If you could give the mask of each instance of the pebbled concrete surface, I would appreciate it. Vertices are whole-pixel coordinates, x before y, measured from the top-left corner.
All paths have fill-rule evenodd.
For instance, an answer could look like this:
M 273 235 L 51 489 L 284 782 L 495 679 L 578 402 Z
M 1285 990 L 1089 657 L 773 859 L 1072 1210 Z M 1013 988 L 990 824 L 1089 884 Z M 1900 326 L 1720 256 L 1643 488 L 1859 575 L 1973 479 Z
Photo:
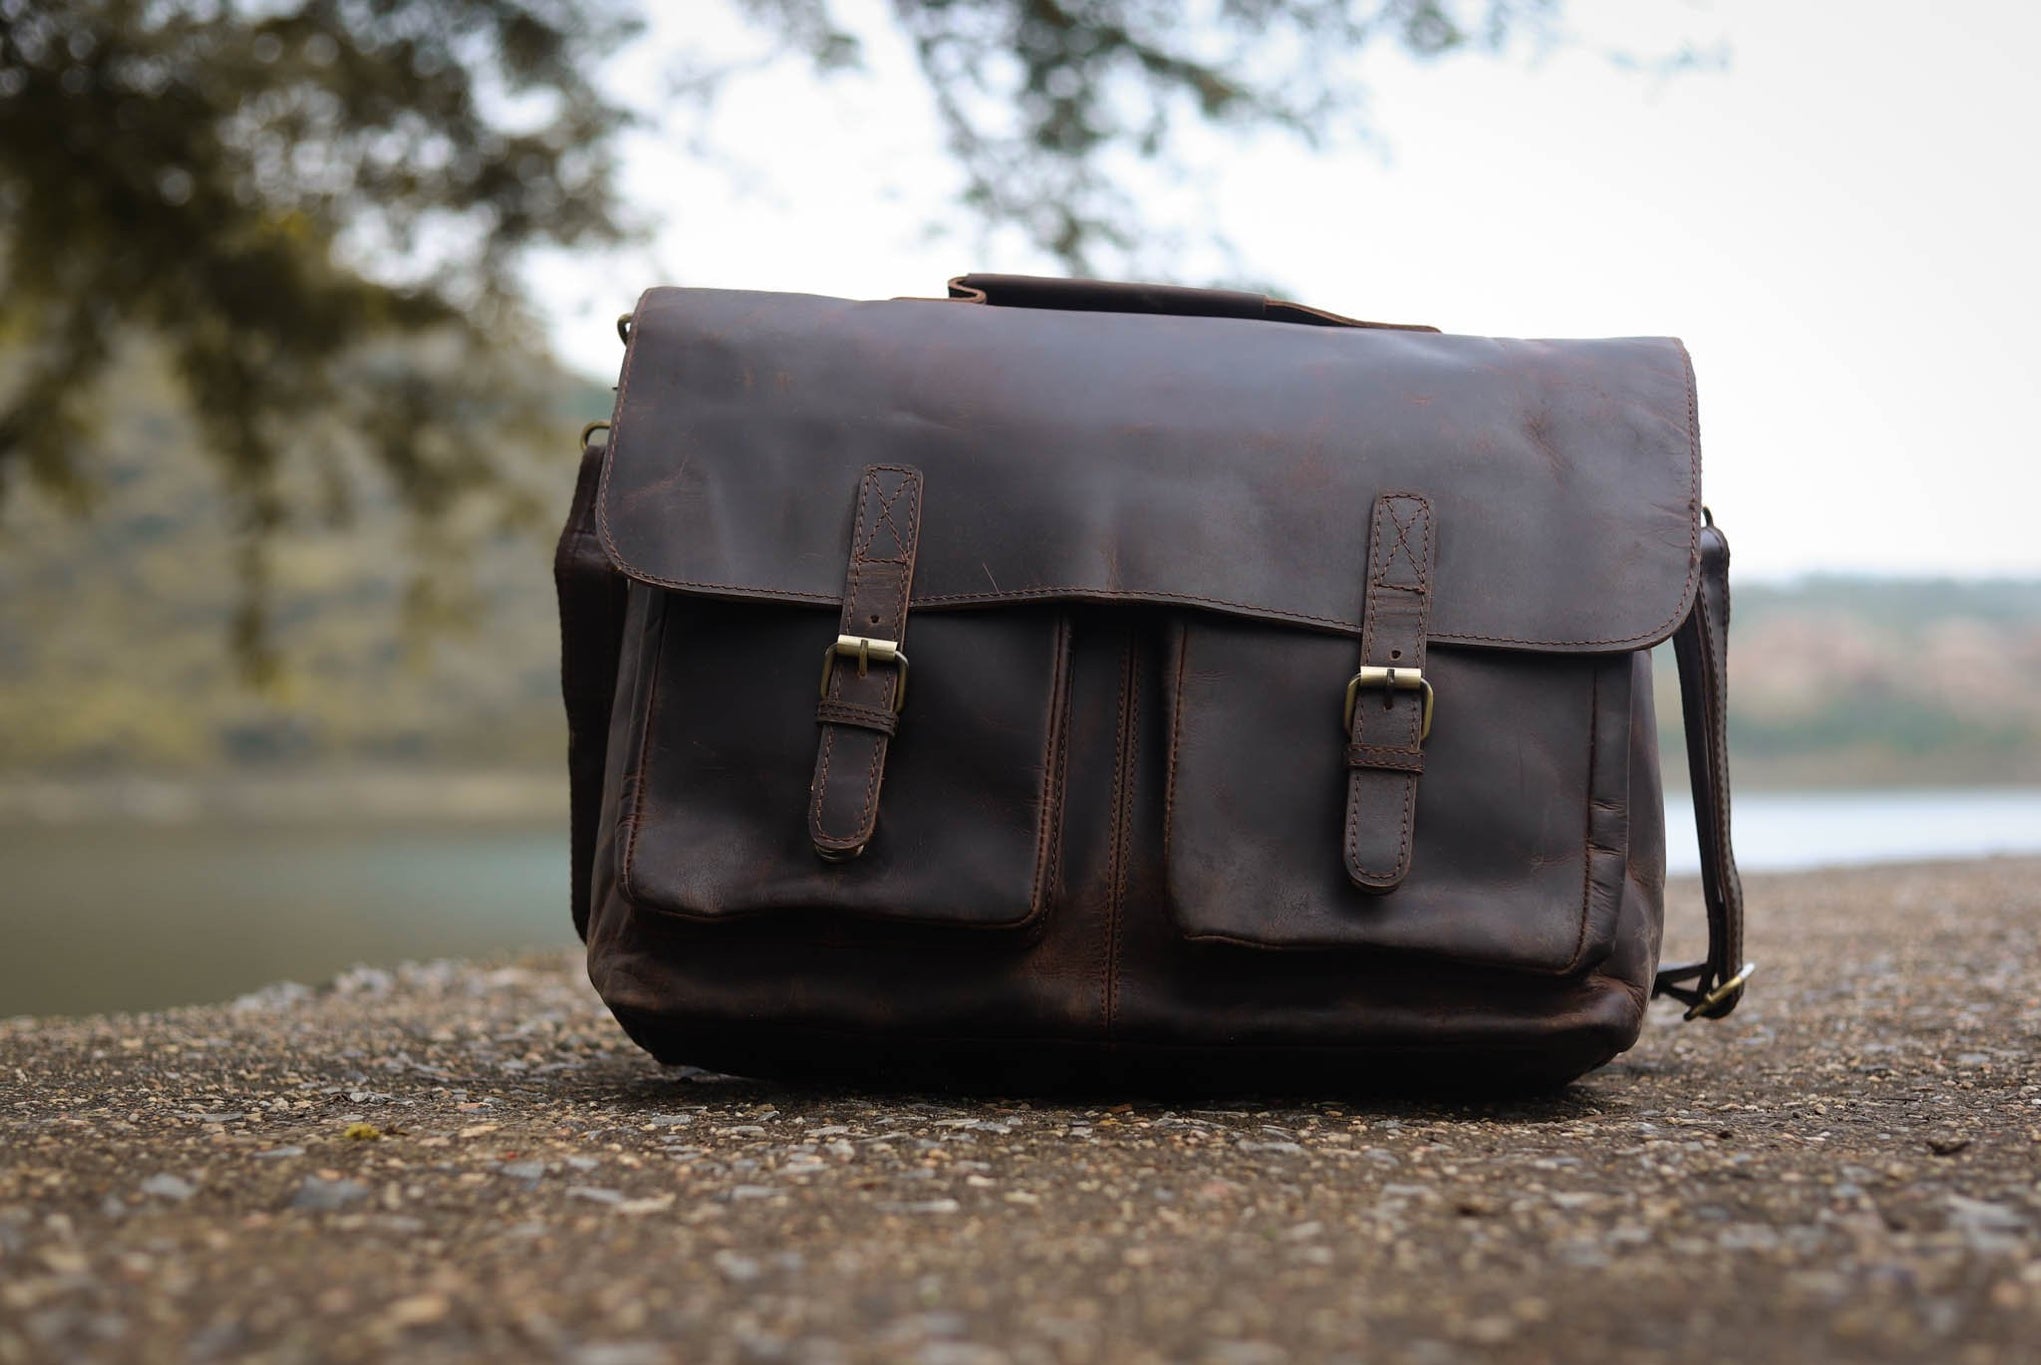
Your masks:
M 596 1365 L 739 1361 L 1180 1362 L 1929 1361 L 1976 1365 L 2041 1357 L 2041 862 L 2012 861 L 1750 879 L 1753 953 L 1765 966 L 1742 1010 L 1724 1025 L 1683 1025 L 1662 1005 L 1634 1053 L 1557 1097 L 1509 1104 L 970 1102 L 821 1093 L 660 1069 L 623 1040 L 567 958 L 354 971 L 318 991 L 279 986 L 226 1006 L 147 1016 L 0 1022 L 0 1362 L 534 1360 Z M 1675 891 L 1675 950 L 1694 946 L 1697 894 Z

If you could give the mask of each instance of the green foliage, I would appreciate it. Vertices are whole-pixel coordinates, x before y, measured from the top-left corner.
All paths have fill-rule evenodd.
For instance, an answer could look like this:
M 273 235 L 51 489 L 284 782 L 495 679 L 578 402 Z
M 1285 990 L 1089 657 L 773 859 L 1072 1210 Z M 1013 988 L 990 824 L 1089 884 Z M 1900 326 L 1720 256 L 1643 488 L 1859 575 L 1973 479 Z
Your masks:
M 523 381 L 544 363 L 523 299 L 520 270 L 533 248 L 606 248 L 631 236 L 615 187 L 616 135 L 636 117 L 600 81 L 601 62 L 642 28 L 632 0 L 0 0 L 0 496 L 25 480 L 81 509 L 91 506 L 97 419 L 142 352 L 164 364 L 227 496 L 241 600 L 230 634 L 255 675 L 273 677 L 272 552 L 312 512 L 344 517 L 356 480 L 342 470 L 366 460 L 415 520 L 412 601 L 419 619 L 459 616 L 458 570 L 435 526 L 480 510 L 511 526 L 537 513 L 515 469 L 548 424 L 543 390 Z M 1183 127 L 1276 128 L 1309 139 L 1357 126 L 1364 94 L 1351 65 L 1357 52 L 1384 43 L 1425 56 L 1500 44 L 1524 27 L 1543 28 L 1561 0 L 1217 0 L 1191 15 L 1171 0 L 896 0 L 889 13 L 915 54 L 974 210 L 1083 271 L 1151 230 L 1127 186 L 1129 164 L 1168 162 Z M 858 71 L 864 49 L 837 0 L 723 0 L 818 73 Z
M 261 666 L 268 545 L 286 520 L 284 465 L 294 459 L 330 471 L 350 451 L 371 456 L 421 520 L 439 521 L 461 501 L 498 501 L 507 518 L 530 512 L 503 485 L 502 445 L 535 416 L 516 372 L 538 354 L 519 307 L 518 260 L 532 245 L 616 242 L 623 232 L 611 187 L 610 136 L 625 117 L 589 80 L 592 64 L 633 30 L 627 14 L 600 0 L 303 0 L 288 4 L 76 0 L 57 6 L 0 0 L 0 197 L 5 219 L 0 332 L 9 353 L 0 416 L 0 481 L 24 465 L 34 481 L 85 505 L 92 489 L 80 459 L 108 390 L 121 384 L 128 342 L 141 337 L 165 358 L 231 498 L 246 597 L 233 632 L 246 657 Z
M 247 772 L 516 768 L 555 776 L 564 738 L 548 546 L 471 508 L 454 510 L 431 533 L 473 568 L 457 617 L 420 620 L 406 593 L 416 522 L 365 456 L 341 460 L 337 472 L 358 512 L 345 527 L 305 516 L 273 547 L 273 637 L 282 662 L 274 685 L 259 692 L 234 685 L 234 661 L 218 642 L 235 604 L 231 526 L 191 448 L 199 433 L 179 409 L 174 378 L 144 353 L 131 358 L 102 415 L 100 508 L 82 525 L 32 488 L 0 511 L 0 773 L 92 778 L 140 772 L 232 778 Z M 1737 787 L 2041 782 L 2041 583 L 1820 579 L 1789 585 L 1738 585 L 1732 638 L 1731 739 Z M 549 425 L 568 429 L 608 408 L 608 388 L 540 369 L 522 377 L 546 404 Z M 574 470 L 570 461 L 534 459 L 512 467 L 515 479 L 552 512 L 565 505 Z M 1670 650 L 1659 660 L 1661 749 L 1675 765 L 1684 751 Z M 324 497 L 313 468 L 287 468 L 281 495 L 294 507 Z
M 280 472 L 279 496 L 291 507 L 316 507 L 338 482 L 355 515 L 338 525 L 311 511 L 293 519 L 270 549 L 270 634 L 278 671 L 261 690 L 237 685 L 237 659 L 220 644 L 237 608 L 233 522 L 205 465 L 191 455 L 200 432 L 183 411 L 175 380 L 158 356 L 130 354 L 101 414 L 94 473 L 101 488 L 93 516 L 81 522 L 40 489 L 26 487 L 0 511 L 0 770 L 111 777 L 126 773 L 200 773 L 324 765 L 555 766 L 564 744 L 549 545 L 539 536 L 504 526 L 487 505 L 458 505 L 431 528 L 435 549 L 418 546 L 419 525 L 363 451 L 351 451 L 323 470 L 296 462 Z M 542 368 L 520 376 L 544 406 L 547 426 L 569 429 L 608 410 L 608 388 Z M 573 460 L 507 460 L 508 474 L 555 521 L 574 480 Z M 415 564 L 436 554 L 458 558 L 468 590 L 459 603 L 415 603 Z M 456 576 L 444 571 L 427 575 L 441 586 Z
M 1729 737 L 1739 783 L 1771 786 L 1966 784 L 2041 780 L 2041 621 L 2041 583 L 2015 580 L 1975 581 L 1817 576 L 1794 583 L 1738 586 L 1732 616 Z M 1667 650 L 1658 665 L 1661 748 L 1669 755 L 1684 754 L 1672 660 Z

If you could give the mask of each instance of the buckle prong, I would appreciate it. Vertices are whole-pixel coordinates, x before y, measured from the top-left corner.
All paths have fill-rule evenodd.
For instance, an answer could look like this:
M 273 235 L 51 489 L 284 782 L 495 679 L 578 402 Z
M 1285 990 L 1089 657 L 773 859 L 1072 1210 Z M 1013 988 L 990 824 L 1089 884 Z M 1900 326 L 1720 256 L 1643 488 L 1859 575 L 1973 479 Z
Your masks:
M 1350 680 L 1346 688 L 1343 718 L 1344 729 L 1350 737 L 1354 727 L 1354 717 L 1360 693 L 1371 688 L 1380 688 L 1386 700 L 1399 691 L 1419 692 L 1422 698 L 1420 744 L 1428 737 L 1432 727 L 1435 696 L 1433 688 L 1420 670 L 1406 667 L 1364 665 Z
M 892 708 L 897 715 L 903 710 L 908 674 L 908 659 L 896 641 L 849 635 L 839 635 L 834 643 L 826 649 L 820 687 L 820 697 L 827 699 L 836 661 L 839 657 L 856 659 L 858 677 L 866 677 L 871 661 L 898 664 L 898 672 Z
M 1736 992 L 1740 990 L 1757 969 L 1756 962 L 1746 962 L 1739 971 L 1696 1000 L 1684 1013 L 1683 1020 L 1690 1021 L 1697 1017 L 1711 1016 L 1710 1012 Z

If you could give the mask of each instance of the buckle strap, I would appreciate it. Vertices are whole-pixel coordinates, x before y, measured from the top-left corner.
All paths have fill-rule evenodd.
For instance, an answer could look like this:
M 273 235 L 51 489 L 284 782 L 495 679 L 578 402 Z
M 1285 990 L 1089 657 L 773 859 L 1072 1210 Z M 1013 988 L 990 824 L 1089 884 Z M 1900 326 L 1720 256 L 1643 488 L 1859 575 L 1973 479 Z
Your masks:
M 1376 500 L 1371 531 L 1360 667 L 1347 689 L 1349 771 L 1345 855 L 1348 876 L 1361 890 L 1379 894 L 1395 889 L 1407 874 L 1411 863 L 1416 798 L 1422 765 L 1421 747 L 1431 724 L 1433 693 L 1423 676 L 1434 557 L 1433 511 L 1427 499 L 1413 494 L 1385 494 Z
M 860 482 L 838 638 L 826 650 L 817 719 L 821 734 L 809 812 L 809 835 L 816 852 L 827 861 L 842 861 L 860 856 L 873 835 L 886 756 L 904 694 L 906 659 L 903 648 L 921 517 L 923 476 L 912 467 L 877 465 L 866 467 Z
M 1756 964 L 1743 960 L 1743 897 L 1732 846 L 1726 724 L 1727 634 L 1729 619 L 1729 546 L 1710 518 L 1701 531 L 1701 577 L 1693 608 L 1673 637 L 1701 858 L 1702 882 L 1709 926 L 1709 949 L 1704 961 L 1669 966 L 1656 973 L 1652 994 L 1667 996 L 1689 1006 L 1686 1017 L 1722 1018 L 1733 1011 Z
M 892 711 L 846 702 L 831 700 L 826 697 L 818 703 L 817 712 L 818 720 L 825 723 L 850 725 L 878 731 L 889 736 L 897 732 L 898 714 Z

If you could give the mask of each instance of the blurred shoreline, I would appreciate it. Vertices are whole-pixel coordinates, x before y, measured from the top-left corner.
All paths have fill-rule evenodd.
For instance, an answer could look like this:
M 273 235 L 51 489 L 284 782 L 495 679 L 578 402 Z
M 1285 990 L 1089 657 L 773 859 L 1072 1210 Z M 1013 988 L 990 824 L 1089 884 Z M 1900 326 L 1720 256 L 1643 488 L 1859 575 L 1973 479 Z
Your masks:
M 321 980 L 354 964 L 478 957 L 572 941 L 565 773 L 527 768 L 440 770 L 363 765 L 338 771 L 163 777 L 53 777 L 0 781 L 0 920 L 9 927 L 9 953 L 0 954 L 0 1016 L 157 1008 L 230 997 L 278 980 Z M 2022 788 L 1926 788 L 1784 793 L 1738 790 L 1737 847 L 1745 870 L 1957 859 L 1976 867 L 1995 854 L 2041 855 L 2041 785 Z M 1697 847 L 1684 794 L 1675 787 L 1666 808 L 1668 869 L 1676 881 L 1692 869 Z
M 196 774 L 0 775 L 0 828 L 75 828 L 107 823 L 169 829 L 216 826 L 381 828 L 563 825 L 568 817 L 568 791 L 564 763 L 558 769 L 521 766 L 431 769 L 368 765 L 265 772 L 224 771 Z M 2022 793 L 2041 786 L 2022 772 L 2001 777 L 1952 776 L 1926 764 L 1916 772 L 1917 781 L 1891 781 L 1887 772 L 1839 773 L 1757 761 L 1734 767 L 1737 793 L 1763 797 L 1833 797 L 1886 794 L 1928 797 L 1951 793 Z M 1666 754 L 1664 785 L 1669 802 L 1683 801 L 1686 777 L 1676 752 Z
M 279 826 L 344 824 L 351 827 L 564 824 L 569 811 L 564 763 L 558 772 L 528 768 L 422 771 L 397 768 L 190 776 L 123 775 L 0 778 L 0 826 L 78 827 L 99 822 L 174 828 L 217 824 Z

